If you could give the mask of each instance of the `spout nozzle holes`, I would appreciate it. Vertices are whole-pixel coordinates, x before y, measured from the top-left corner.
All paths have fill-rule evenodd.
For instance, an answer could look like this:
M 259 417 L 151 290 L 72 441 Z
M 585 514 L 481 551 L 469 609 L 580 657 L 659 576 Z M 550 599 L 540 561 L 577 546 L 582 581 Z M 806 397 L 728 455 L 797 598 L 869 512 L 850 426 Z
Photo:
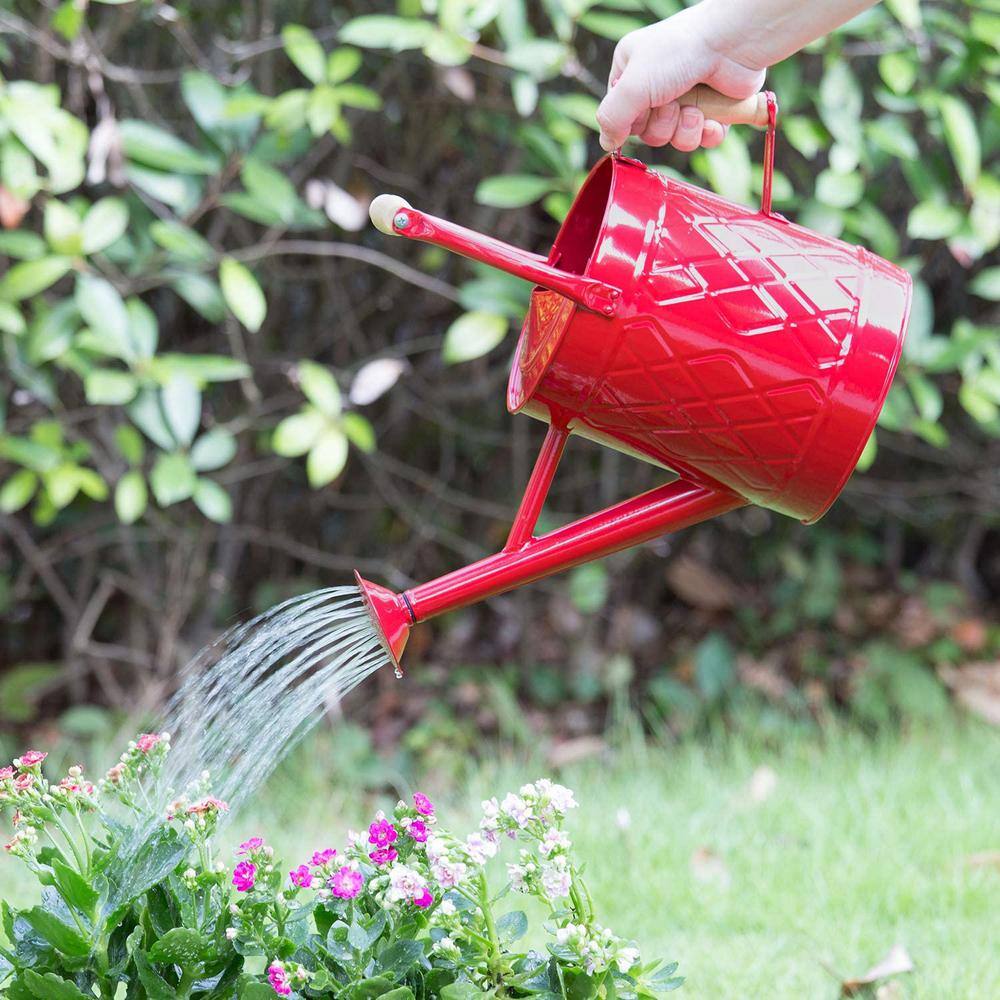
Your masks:
M 376 197 L 370 204 L 369 213 L 371 220 L 376 229 L 387 235 L 398 235 L 393 225 L 395 217 L 404 210 L 412 207 L 406 200 L 399 196 L 390 194 L 383 194 Z

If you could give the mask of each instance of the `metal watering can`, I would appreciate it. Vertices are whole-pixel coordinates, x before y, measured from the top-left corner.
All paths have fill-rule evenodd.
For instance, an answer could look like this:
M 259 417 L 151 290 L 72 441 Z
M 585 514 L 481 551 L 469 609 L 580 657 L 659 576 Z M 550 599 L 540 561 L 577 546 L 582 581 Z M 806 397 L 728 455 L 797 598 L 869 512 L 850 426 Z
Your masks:
M 701 86 L 680 99 L 723 123 L 767 126 L 762 200 L 759 212 L 673 179 L 617 153 L 601 159 L 589 174 L 545 258 L 416 210 L 398 196 L 381 195 L 371 204 L 372 223 L 383 232 L 435 244 L 535 283 L 508 384 L 507 408 L 547 422 L 548 430 L 503 551 L 400 594 L 356 577 L 396 669 L 412 625 L 557 572 L 752 503 L 813 523 L 826 512 L 850 476 L 879 415 L 899 359 L 912 294 L 907 272 L 864 249 L 799 227 L 770 210 L 777 105 L 771 93 L 737 103 Z M 679 474 L 675 480 L 536 538 L 534 529 L 569 435 L 578 434 Z

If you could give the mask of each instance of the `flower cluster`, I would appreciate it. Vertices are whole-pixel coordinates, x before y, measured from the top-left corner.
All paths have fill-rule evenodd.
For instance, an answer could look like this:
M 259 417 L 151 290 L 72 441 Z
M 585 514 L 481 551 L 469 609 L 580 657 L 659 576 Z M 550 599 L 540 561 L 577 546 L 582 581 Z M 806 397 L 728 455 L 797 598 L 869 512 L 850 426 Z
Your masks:
M 145 777 L 150 776 L 156 778 L 170 749 L 171 734 L 167 732 L 161 733 L 143 733 L 129 743 L 125 751 L 121 754 L 117 763 L 109 769 L 100 783 L 101 790 L 111 792 L 129 807 L 138 808 L 138 803 L 135 797 L 139 785 Z
M 564 953 L 580 963 L 590 976 L 615 967 L 620 973 L 627 973 L 639 962 L 640 954 L 638 949 L 617 937 L 608 929 L 595 924 L 589 927 L 582 924 L 568 923 L 556 930 L 556 941 Z

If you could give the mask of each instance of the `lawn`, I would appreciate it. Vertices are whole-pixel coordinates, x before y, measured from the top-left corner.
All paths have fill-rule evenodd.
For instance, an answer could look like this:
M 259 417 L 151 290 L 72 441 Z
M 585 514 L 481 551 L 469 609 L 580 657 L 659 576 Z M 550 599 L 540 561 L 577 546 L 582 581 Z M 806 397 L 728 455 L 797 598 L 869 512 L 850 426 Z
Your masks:
M 679 960 L 687 982 L 679 995 L 691 998 L 834 998 L 839 979 L 860 975 L 899 942 L 911 956 L 916 971 L 901 977 L 894 997 L 972 1000 L 1000 997 L 1000 953 L 994 932 L 1000 915 L 1000 865 L 969 863 L 970 856 L 1000 849 L 1000 733 L 969 723 L 954 723 L 931 731 L 872 740 L 850 731 L 827 731 L 822 739 L 795 740 L 774 751 L 746 739 L 619 751 L 612 759 L 585 763 L 561 772 L 560 779 L 575 788 L 582 807 L 571 824 L 605 923 L 637 939 L 647 953 Z M 290 861 L 314 848 L 341 843 L 344 830 L 374 804 L 348 789 L 321 737 L 285 767 L 249 815 L 239 818 L 232 836 L 263 829 Z M 511 789 L 547 770 L 530 761 L 506 760 L 479 768 L 461 791 L 442 794 L 430 776 L 425 785 L 438 795 L 439 813 L 471 822 L 481 797 Z M 26 898 L 13 863 L 0 859 L 0 892 Z

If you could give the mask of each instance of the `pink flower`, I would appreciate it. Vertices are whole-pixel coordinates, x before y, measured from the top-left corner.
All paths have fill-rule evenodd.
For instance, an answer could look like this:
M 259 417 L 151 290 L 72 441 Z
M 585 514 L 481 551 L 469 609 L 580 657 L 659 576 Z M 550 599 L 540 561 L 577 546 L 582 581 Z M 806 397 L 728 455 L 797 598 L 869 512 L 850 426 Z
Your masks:
M 315 867 L 320 867 L 330 862 L 335 857 L 337 853 L 336 849 L 328 848 L 321 851 L 314 852 L 310 860 L 309 864 Z
M 369 828 L 369 843 L 379 848 L 386 848 L 397 840 L 398 834 L 395 827 L 385 819 L 380 819 L 379 821 L 371 824 Z
M 429 832 L 425 822 L 421 820 L 414 820 L 409 825 L 407 829 L 408 835 L 415 841 L 419 843 L 425 843 L 429 837 Z
M 137 747 L 143 754 L 147 754 L 156 746 L 160 743 L 162 737 L 158 734 L 151 734 L 147 733 L 138 735 L 136 743 Z
M 287 973 L 283 966 L 279 963 L 275 962 L 270 965 L 267 972 L 269 982 L 277 995 L 286 997 L 291 995 L 292 991 L 291 983 Z
M 24 773 L 18 775 L 14 780 L 14 786 L 17 791 L 26 791 L 33 786 L 35 779 L 33 775 L 29 773 Z
M 291 871 L 289 876 L 293 885 L 299 888 L 312 888 L 314 878 L 308 866 L 304 864 Z
M 359 894 L 364 885 L 364 878 L 360 872 L 348 866 L 343 866 L 329 878 L 328 884 L 333 896 L 343 899 L 353 899 Z
M 7 766 L 0 769 L 0 781 L 8 780 L 14 776 L 14 767 Z
M 413 794 L 413 800 L 416 811 L 422 815 L 426 816 L 430 816 L 434 815 L 434 806 L 430 799 L 423 793 L 418 792 Z
M 109 770 L 106 775 L 106 779 L 111 783 L 116 785 L 119 784 L 125 773 L 125 768 L 124 764 L 118 763 Z
M 378 849 L 370 853 L 369 857 L 376 866 L 383 866 L 395 861 L 398 857 L 398 853 L 395 848 L 388 847 Z
M 243 861 L 236 865 L 233 875 L 232 883 L 239 892 L 247 892 L 254 888 L 257 872 L 257 867 L 253 862 L 247 861 Z
M 419 896 L 414 897 L 412 901 L 414 905 L 421 909 L 426 909 L 432 905 L 434 901 L 434 897 L 426 887 Z
M 237 856 L 244 856 L 261 849 L 264 845 L 264 839 L 259 836 L 255 836 L 240 844 L 236 852 Z
M 45 752 L 30 750 L 21 755 L 20 761 L 21 767 L 28 768 L 41 764 L 45 759 L 49 755 Z

